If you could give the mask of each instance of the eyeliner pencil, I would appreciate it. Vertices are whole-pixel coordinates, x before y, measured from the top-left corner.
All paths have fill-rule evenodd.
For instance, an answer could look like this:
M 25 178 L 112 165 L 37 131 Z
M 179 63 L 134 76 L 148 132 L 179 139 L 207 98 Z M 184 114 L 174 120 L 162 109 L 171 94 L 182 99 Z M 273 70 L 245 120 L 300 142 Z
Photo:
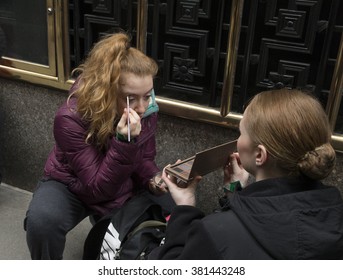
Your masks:
M 127 119 L 128 135 L 128 142 L 130 142 L 130 121 L 129 114 L 130 110 L 129 103 L 129 96 L 127 96 L 127 112 L 128 116 Z

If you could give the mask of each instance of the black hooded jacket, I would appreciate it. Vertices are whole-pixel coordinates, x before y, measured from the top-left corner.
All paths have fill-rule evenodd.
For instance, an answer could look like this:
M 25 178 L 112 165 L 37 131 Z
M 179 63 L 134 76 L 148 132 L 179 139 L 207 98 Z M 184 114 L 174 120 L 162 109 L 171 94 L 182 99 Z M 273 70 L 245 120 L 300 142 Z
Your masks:
M 230 200 L 225 210 L 205 216 L 199 209 L 189 206 L 177 206 L 171 215 L 167 228 L 165 244 L 151 253 L 151 259 L 264 259 L 343 259 L 343 202 L 338 188 L 325 186 L 321 182 L 302 178 L 277 178 L 260 181 L 252 184 L 243 190 L 235 191 Z

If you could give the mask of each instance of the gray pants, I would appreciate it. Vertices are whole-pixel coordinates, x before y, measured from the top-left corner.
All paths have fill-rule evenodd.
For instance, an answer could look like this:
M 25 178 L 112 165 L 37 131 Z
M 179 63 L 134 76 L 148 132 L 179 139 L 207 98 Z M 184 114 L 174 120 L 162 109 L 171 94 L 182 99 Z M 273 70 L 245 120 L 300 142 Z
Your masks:
M 51 180 L 39 181 L 37 188 L 34 193 L 28 209 L 24 223 L 24 227 L 26 231 L 26 236 L 28 247 L 30 251 L 32 259 L 62 259 L 66 240 L 66 234 L 82 221 L 86 217 L 92 213 L 86 207 L 75 195 L 68 190 L 66 186 L 59 182 Z

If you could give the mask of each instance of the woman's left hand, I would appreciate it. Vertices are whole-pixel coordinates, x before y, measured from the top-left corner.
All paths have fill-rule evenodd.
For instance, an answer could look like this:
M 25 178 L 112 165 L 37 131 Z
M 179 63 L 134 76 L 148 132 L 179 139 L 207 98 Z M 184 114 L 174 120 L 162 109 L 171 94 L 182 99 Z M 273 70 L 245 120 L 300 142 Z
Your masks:
M 130 119 L 130 129 L 131 137 L 133 138 L 137 137 L 140 133 L 142 128 L 141 125 L 141 119 L 140 117 L 135 110 L 131 109 L 128 111 L 130 111 L 128 115 Z M 126 112 L 126 109 L 125 110 Z
M 175 177 L 171 176 L 171 178 L 163 169 L 162 178 L 164 182 L 165 182 L 172 197 L 174 201 L 177 205 L 185 205 L 194 206 L 196 205 L 196 201 L 195 194 L 197 185 L 200 181 L 202 179 L 201 175 L 196 177 L 186 185 L 182 183 L 177 184 L 177 181 Z

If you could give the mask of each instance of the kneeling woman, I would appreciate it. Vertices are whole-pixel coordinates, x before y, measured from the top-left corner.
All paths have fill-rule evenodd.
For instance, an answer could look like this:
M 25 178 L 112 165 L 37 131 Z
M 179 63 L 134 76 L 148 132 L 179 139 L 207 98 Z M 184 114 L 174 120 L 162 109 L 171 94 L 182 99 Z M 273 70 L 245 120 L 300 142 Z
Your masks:
M 309 95 L 297 90 L 282 89 L 263 92 L 255 96 L 246 109 L 240 124 L 240 135 L 237 146 L 238 153 L 233 154 L 224 170 L 224 183 L 240 185 L 233 193 L 221 212 L 205 216 L 195 205 L 195 188 L 201 178 L 197 178 L 185 188 L 178 187 L 175 180 L 164 173 L 163 178 L 177 206 L 172 213 L 168 223 L 165 244 L 152 253 L 150 258 L 165 259 L 343 259 L 343 203 L 339 190 L 335 187 L 325 186 L 320 180 L 326 178 L 331 172 L 335 163 L 335 152 L 330 144 L 331 132 L 327 117 L 319 102 Z M 247 185 L 249 174 L 255 177 L 256 182 Z

